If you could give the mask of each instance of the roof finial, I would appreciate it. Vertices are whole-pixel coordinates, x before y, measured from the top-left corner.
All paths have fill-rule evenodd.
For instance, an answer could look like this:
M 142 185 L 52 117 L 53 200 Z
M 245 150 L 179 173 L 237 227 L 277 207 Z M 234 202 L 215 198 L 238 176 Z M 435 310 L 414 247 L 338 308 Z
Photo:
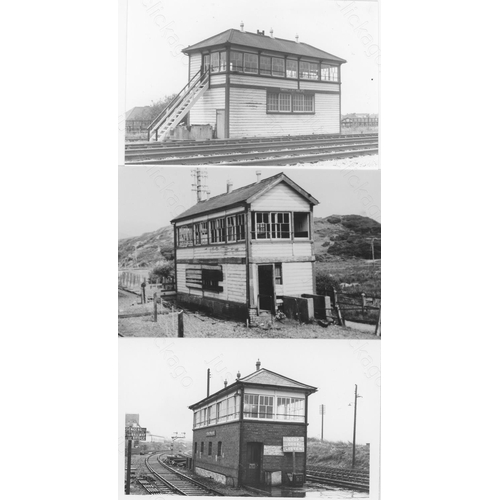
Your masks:
M 241 374 L 239 370 L 238 369 L 237 376 L 237 380 L 239 380 L 241 376 Z
M 240 31 L 243 32 L 244 32 L 244 25 L 243 21 L 241 21 L 240 26 Z
M 297 33 L 295 37 L 296 43 L 299 43 L 299 36 Z
M 259 358 L 256 364 L 256 367 L 257 371 L 260 370 L 261 364 L 260 360 Z
M 270 37 L 273 38 L 274 38 L 274 32 L 272 27 L 271 26 L 270 33 Z

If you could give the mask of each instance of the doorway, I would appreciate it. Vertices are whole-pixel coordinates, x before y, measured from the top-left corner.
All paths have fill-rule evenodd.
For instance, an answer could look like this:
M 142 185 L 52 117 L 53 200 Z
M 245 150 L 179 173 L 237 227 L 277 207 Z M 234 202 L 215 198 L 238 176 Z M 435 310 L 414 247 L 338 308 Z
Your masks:
M 274 315 L 275 311 L 275 299 L 274 276 L 273 265 L 258 265 L 258 289 L 259 297 L 258 301 L 259 305 L 259 310 L 264 310 L 271 311 Z
M 217 109 L 216 112 L 216 138 L 219 139 L 224 139 L 228 137 L 226 137 L 225 128 L 225 109 Z
M 263 444 L 258 442 L 248 442 L 247 447 L 246 482 L 248 484 L 259 484 L 261 481 L 261 468 L 262 464 Z

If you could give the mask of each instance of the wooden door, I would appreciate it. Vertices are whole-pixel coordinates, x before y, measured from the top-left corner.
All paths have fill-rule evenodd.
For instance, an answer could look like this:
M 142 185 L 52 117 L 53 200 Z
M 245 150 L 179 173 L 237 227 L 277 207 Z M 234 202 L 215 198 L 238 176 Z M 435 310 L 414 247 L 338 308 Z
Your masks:
M 217 109 L 216 112 L 216 138 L 221 139 L 222 139 L 226 138 L 225 129 L 225 109 Z
M 271 311 L 274 315 L 275 311 L 275 298 L 273 265 L 258 265 L 258 279 L 259 301 L 259 309 Z
M 263 448 L 263 444 L 256 442 L 248 442 L 247 445 L 247 452 L 246 475 L 246 484 L 256 484 L 260 483 L 261 477 L 262 456 Z

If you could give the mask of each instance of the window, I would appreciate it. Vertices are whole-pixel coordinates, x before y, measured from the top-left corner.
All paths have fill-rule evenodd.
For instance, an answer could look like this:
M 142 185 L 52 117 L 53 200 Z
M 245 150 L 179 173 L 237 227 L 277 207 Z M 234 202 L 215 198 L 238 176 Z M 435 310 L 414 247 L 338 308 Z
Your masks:
M 211 456 L 212 454 L 212 444 L 211 440 L 208 444 L 208 456 Z
M 240 215 L 227 216 L 227 242 L 235 242 L 245 240 L 245 214 L 238 214 Z
M 178 247 L 186 247 L 193 246 L 193 235 L 192 226 L 184 226 L 178 228 Z
M 282 93 L 268 92 L 267 97 L 267 113 L 314 113 L 314 94 L 294 93 Z
M 194 225 L 194 233 L 195 245 L 207 245 L 208 243 L 208 223 L 206 222 L 201 222 Z
M 210 243 L 218 243 L 225 242 L 225 218 L 219 218 L 210 221 Z
M 290 239 L 290 213 L 286 212 L 276 212 L 272 213 L 262 212 L 255 212 L 252 230 L 254 234 L 254 239 Z
M 272 419 L 274 414 L 273 412 L 274 406 L 274 396 L 270 396 L 249 394 L 245 394 L 244 401 L 244 417 L 247 418 Z
M 269 93 L 268 95 L 267 110 L 269 111 L 278 112 L 279 110 L 278 101 L 279 103 L 279 94 L 277 93 Z
M 220 71 L 225 73 L 227 64 L 226 58 L 226 54 L 227 55 L 225 51 L 221 52 L 220 53 Z
M 279 111 L 282 112 L 290 112 L 291 110 L 291 94 L 284 94 L 280 93 L 279 96 Z
M 220 440 L 217 444 L 217 456 L 220 457 L 222 456 L 222 443 Z
M 186 286 L 189 288 L 211 291 L 219 293 L 224 290 L 220 284 L 223 280 L 222 266 L 216 266 L 200 265 L 196 267 L 191 267 L 186 269 Z M 206 415 L 204 415 L 204 421 L 206 421 Z M 204 412 L 206 412 L 205 408 Z
M 297 78 L 297 61 L 295 60 L 287 59 L 286 62 L 286 77 L 291 78 Z
M 273 417 L 273 402 L 274 398 L 271 396 L 259 396 L 259 418 L 272 419 Z
M 305 421 L 305 403 L 303 398 L 279 397 L 277 399 L 277 419 L 280 420 Z
M 272 60 L 272 75 L 275 76 L 281 76 L 281 77 L 285 76 L 285 60 L 282 58 L 277 58 L 273 57 Z
M 207 409 L 207 424 L 208 426 L 211 422 L 212 416 L 213 406 L 209 406 Z
M 281 263 L 277 263 L 276 265 L 275 263 L 275 284 L 278 285 L 282 285 L 283 283 L 282 269 L 282 265 Z
M 204 55 L 203 58 L 203 73 L 204 73 L 210 69 L 210 55 Z
M 197 442 L 195 442 L 194 445 L 194 453 L 196 456 L 197 450 Z
M 217 403 L 216 410 L 216 416 L 217 422 L 223 422 L 226 420 L 227 404 L 227 400 L 223 400 L 225 401 L 219 402 Z
M 204 442 L 201 442 L 201 453 L 203 456 L 204 450 Z
M 231 51 L 230 54 L 230 70 L 233 71 L 242 71 L 243 69 L 243 54 L 244 53 Z
M 258 73 L 258 56 L 257 54 L 245 53 L 244 56 L 244 71 L 247 73 Z
M 319 76 L 319 64 L 310 62 L 301 61 L 299 65 L 300 73 L 300 78 L 305 79 L 318 80 Z
M 230 397 L 227 401 L 227 419 L 230 420 L 236 418 L 235 409 L 235 399 L 234 397 Z
M 219 53 L 217 52 L 211 54 L 211 71 L 214 72 L 219 72 L 220 65 L 219 58 Z
M 271 57 L 265 56 L 260 56 L 260 74 L 263 75 L 271 75 Z
M 255 395 L 245 394 L 244 399 L 244 417 L 257 418 L 258 416 L 258 400 L 259 396 Z
M 293 216 L 294 226 L 294 238 L 309 238 L 309 213 L 294 212 Z
M 339 68 L 336 66 L 324 64 L 321 64 L 321 80 L 327 81 L 338 82 L 338 72 Z

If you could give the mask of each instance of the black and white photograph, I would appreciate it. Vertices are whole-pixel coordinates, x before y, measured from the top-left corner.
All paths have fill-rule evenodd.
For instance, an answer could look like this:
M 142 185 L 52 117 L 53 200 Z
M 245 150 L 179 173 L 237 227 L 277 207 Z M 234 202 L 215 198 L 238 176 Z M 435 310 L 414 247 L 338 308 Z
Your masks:
M 175 337 L 356 338 L 381 339 L 381 231 L 380 170 L 347 168 L 343 170 L 290 168 L 286 169 L 264 167 L 258 170 L 222 167 L 195 168 L 181 167 L 125 167 L 119 169 L 118 314 L 119 334 L 125 337 L 160 336 Z
M 120 361 L 119 385 L 120 389 L 119 421 L 121 440 L 118 456 L 125 493 L 130 495 L 149 494 L 240 497 L 249 496 L 347 499 L 352 498 L 373 498 L 369 493 L 377 490 L 379 454 L 380 343 L 357 340 L 336 341 L 333 348 L 329 340 L 292 342 L 284 349 L 282 340 L 184 340 L 159 338 L 127 340 L 119 343 Z
M 126 49 L 123 56 L 124 81 L 123 111 L 119 119 L 124 141 L 124 160 L 125 164 L 194 165 L 222 164 L 231 165 L 299 165 L 321 164 L 335 168 L 340 159 L 357 158 L 378 168 L 378 94 L 380 59 L 378 40 L 378 3 L 374 1 L 273 1 L 256 0 L 250 3 L 238 0 L 172 2 L 165 0 L 142 0 L 126 3 Z

